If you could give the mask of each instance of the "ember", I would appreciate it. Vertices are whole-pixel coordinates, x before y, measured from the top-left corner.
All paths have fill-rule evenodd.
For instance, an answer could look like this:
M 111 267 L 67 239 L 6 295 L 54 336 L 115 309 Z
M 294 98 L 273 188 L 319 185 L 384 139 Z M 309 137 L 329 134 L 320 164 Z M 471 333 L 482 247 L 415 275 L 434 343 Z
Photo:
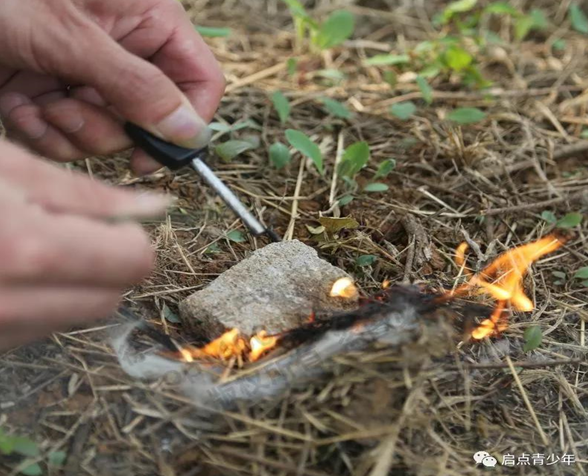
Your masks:
M 511 307 L 517 310 L 527 312 L 534 309 L 534 303 L 525 295 L 522 284 L 523 278 L 529 267 L 541 257 L 558 249 L 565 243 L 565 239 L 554 235 L 549 235 L 534 242 L 517 247 L 502 254 L 478 274 L 472 275 L 465 266 L 465 254 L 468 248 L 467 243 L 463 243 L 457 248 L 455 260 L 457 265 L 463 268 L 469 278 L 468 282 L 449 292 L 449 296 L 461 296 L 474 293 L 475 288 L 497 300 L 497 304 L 490 318 L 484 320 L 472 333 L 472 337 L 478 340 L 502 332 L 508 327 L 504 311 Z

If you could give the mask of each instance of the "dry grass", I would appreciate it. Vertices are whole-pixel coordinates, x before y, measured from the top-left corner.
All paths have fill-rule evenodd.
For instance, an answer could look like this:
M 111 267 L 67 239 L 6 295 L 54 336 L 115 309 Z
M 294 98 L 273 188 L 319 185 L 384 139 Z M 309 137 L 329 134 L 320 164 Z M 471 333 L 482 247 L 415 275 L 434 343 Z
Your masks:
M 474 268 L 502 249 L 537 238 L 549 230 L 540 212 L 586 211 L 588 176 L 585 145 L 579 137 L 586 120 L 587 39 L 571 32 L 563 18 L 569 2 L 539 2 L 557 26 L 520 44 L 512 43 L 482 54 L 483 71 L 495 83 L 491 96 L 439 77 L 433 84 L 435 101 L 427 107 L 414 83 L 400 83 L 393 89 L 383 81 L 379 70 L 362 65 L 364 56 L 414 45 L 431 34 L 430 16 L 441 8 L 439 2 L 317 0 L 317 17 L 339 5 L 349 5 L 358 17 L 357 39 L 324 55 L 296 54 L 305 73 L 291 78 L 286 72 L 286 59 L 294 55 L 291 23 L 277 1 L 189 1 L 190 13 L 196 22 L 233 28 L 233 36 L 209 41 L 225 70 L 229 86 L 216 120 L 231 123 L 251 118 L 261 126 L 261 147 L 232 164 L 217 164 L 220 175 L 247 199 L 260 217 L 276 229 L 321 248 L 324 258 L 354 274 L 366 295 L 374 291 L 385 278 L 450 286 L 458 273 L 450 258 L 457 244 L 466 237 L 482 247 L 471 263 Z M 582 464 L 493 469 L 495 474 L 583 474 L 588 461 L 586 307 L 587 289 L 569 277 L 588 261 L 585 224 L 562 250 L 537 264 L 525 285 L 537 305 L 535 312 L 514 316 L 510 329 L 500 338 L 460 347 L 439 355 L 408 349 L 401 355 L 383 349 L 341 359 L 341 372 L 332 380 L 294 391 L 285 399 L 204 420 L 195 417 L 193 403 L 156 385 L 144 385 L 125 377 L 116 364 L 102 328 L 56 335 L 48 342 L 6 353 L 0 361 L 0 424 L 45 442 L 46 449 L 63 448 L 70 454 L 65 475 L 354 475 L 476 475 L 472 454 L 483 449 L 494 455 L 532 453 L 573 453 Z M 131 178 L 122 159 L 89 159 L 85 165 L 96 176 L 114 183 L 164 189 L 180 197 L 179 206 L 164 223 L 150 225 L 159 253 L 159 267 L 150 280 L 128 294 L 128 301 L 160 327 L 181 334 L 181 329 L 163 319 L 164 304 L 174 310 L 178 302 L 264 243 L 253 239 L 237 244 L 224 239 L 226 232 L 241 226 L 191 172 L 161 173 L 145 179 Z M 315 243 L 305 225 L 316 226 L 320 211 L 333 210 L 332 177 L 338 142 L 348 145 L 357 140 L 367 140 L 373 153 L 370 165 L 359 180 L 364 183 L 382 160 L 393 157 L 399 165 L 387 179 L 389 193 L 362 195 L 341 211 L 360 222 L 360 229 L 346 232 L 335 243 Z M 328 159 L 324 178 L 297 156 L 290 168 L 278 173 L 268 165 L 267 146 L 285 137 L 267 95 L 281 89 L 295 105 L 289 125 L 314 137 Z M 457 128 L 442 119 L 455 106 L 476 106 L 486 109 L 490 118 L 481 124 Z M 348 122 L 327 118 L 318 99 L 326 95 L 346 102 L 356 115 Z M 417 115 L 407 122 L 394 119 L 387 111 L 391 104 L 409 99 L 419 104 Z M 545 341 L 537 351 L 523 353 L 523 331 L 531 325 L 542 327 Z M 346 73 L 347 79 L 336 85 L 318 76 L 317 70 L 334 68 Z M 354 260 L 364 253 L 378 256 L 375 266 L 359 269 Z M 549 46 L 554 38 L 567 38 L 566 50 L 555 53 Z M 558 285 L 552 271 L 567 271 L 568 278 Z M 206 253 L 217 242 L 219 253 Z M 243 129 L 235 137 L 257 132 Z M 12 473 L 0 463 L 1 474 Z

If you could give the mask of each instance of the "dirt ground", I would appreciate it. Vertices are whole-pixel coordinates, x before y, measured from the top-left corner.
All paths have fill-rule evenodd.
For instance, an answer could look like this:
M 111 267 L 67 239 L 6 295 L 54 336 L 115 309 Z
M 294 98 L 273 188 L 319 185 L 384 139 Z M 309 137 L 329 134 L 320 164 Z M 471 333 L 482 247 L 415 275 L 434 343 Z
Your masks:
M 451 288 L 460 272 L 452 260 L 456 246 L 466 238 L 480 247 L 471 252 L 468 264 L 475 270 L 505 249 L 540 238 L 555 228 L 545 211 L 559 219 L 570 212 L 585 213 L 588 208 L 588 147 L 582 136 L 587 120 L 588 37 L 571 30 L 567 14 L 570 1 L 512 1 L 521 10 L 540 6 L 551 24 L 517 42 L 506 23 L 492 26 L 506 41 L 491 47 L 476 48 L 476 59 L 491 88 L 480 90 L 443 73 L 430 80 L 434 99 L 428 105 L 408 68 L 366 66 L 365 59 L 376 54 L 404 53 L 436 33 L 430 20 L 447 2 L 391 0 L 317 0 L 308 6 L 313 18 L 323 19 L 332 9 L 344 7 L 356 15 L 354 38 L 326 52 L 314 53 L 296 43 L 291 18 L 281 2 L 273 0 L 188 0 L 184 2 L 195 24 L 231 28 L 230 36 L 207 39 L 224 68 L 228 85 L 216 121 L 225 125 L 251 120 L 256 124 L 230 133 L 235 140 L 257 135 L 261 144 L 228 163 L 214 162 L 219 174 L 245 199 L 259 217 L 283 235 L 295 237 L 318 249 L 324 258 L 355 276 L 364 296 L 376 292 L 384 279 Z M 585 219 L 562 249 L 533 266 L 524 287 L 537 306 L 533 312 L 513 313 L 510 328 L 499 337 L 461 345 L 451 341 L 447 352 L 422 352 L 417 362 L 385 348 L 341 358 L 337 376 L 291 392 L 283 399 L 206 418 L 197 417 L 193 403 L 156 383 L 140 383 L 123 374 L 107 341 L 115 323 L 106 321 L 93 328 L 57 334 L 46 341 L 0 355 L 0 426 L 38 441 L 44 452 L 63 450 L 68 454 L 64 468 L 46 474 L 162 476 L 228 475 L 364 475 L 585 474 L 588 461 L 587 288 L 573 274 L 588 263 L 586 244 L 588 223 Z M 166 190 L 180 199 L 165 221 L 148 224 L 160 257 L 156 271 L 147 282 L 126 294 L 124 302 L 164 331 L 189 341 L 180 324 L 168 321 L 180 301 L 266 242 L 251 238 L 218 198 L 190 171 L 160 172 L 144 179 L 130 176 L 123 157 L 90 159 L 79 166 L 101 180 L 130 187 Z M 291 164 L 279 171 L 270 165 L 267 148 L 276 141 L 284 142 L 286 128 L 301 130 L 319 144 L 326 161 L 322 177 L 309 161 L 294 152 Z M 369 165 L 358 175 L 359 190 L 350 204 L 336 207 L 347 186 L 333 175 L 337 150 L 362 139 L 372 149 Z M 502 462 L 503 455 L 573 455 L 575 463 L 480 467 L 471 456 L 485 450 Z M 312 233 L 322 216 L 352 216 L 360 225 L 324 242 Z M 477 107 L 488 114 L 480 123 L 461 126 L 447 120 L 447 113 L 458 107 Z M 396 167 L 381 180 L 390 189 L 379 193 L 361 192 L 385 159 L 395 159 Z M 269 97 L 279 89 L 292 103 L 288 124 L 282 126 Z M 354 117 L 339 120 L 326 113 L 322 101 L 325 96 L 345 103 Z M 525 330 L 531 326 L 540 326 L 544 342 L 534 351 L 523 352 Z M 412 100 L 418 110 L 405 121 L 390 114 L 390 106 Z M 0 475 L 16 474 L 18 461 L 0 458 Z M 243 230 L 244 241 L 226 239 L 231 230 Z M 297 72 L 288 72 L 290 57 L 298 58 Z M 387 81 L 387 70 L 396 72 L 396 82 Z M 217 143 L 229 138 L 217 133 Z M 563 38 L 564 48 L 552 46 Z

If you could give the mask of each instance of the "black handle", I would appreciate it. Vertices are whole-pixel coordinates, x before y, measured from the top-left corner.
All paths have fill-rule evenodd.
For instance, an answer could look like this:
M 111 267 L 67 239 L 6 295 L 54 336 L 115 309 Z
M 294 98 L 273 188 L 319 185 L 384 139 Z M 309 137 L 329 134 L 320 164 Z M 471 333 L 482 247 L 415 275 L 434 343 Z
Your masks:
M 161 164 L 172 170 L 176 170 L 181 168 L 190 164 L 194 158 L 203 155 L 206 149 L 191 149 L 182 147 L 163 140 L 142 128 L 132 123 L 126 123 L 124 127 L 127 134 L 134 142 L 134 143 Z

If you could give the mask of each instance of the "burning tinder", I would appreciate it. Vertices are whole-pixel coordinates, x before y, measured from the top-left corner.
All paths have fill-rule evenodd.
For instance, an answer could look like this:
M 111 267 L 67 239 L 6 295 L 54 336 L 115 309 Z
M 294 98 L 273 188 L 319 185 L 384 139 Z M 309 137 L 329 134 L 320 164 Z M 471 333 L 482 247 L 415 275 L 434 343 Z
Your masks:
M 265 331 L 262 330 L 248 339 L 242 335 L 237 327 L 225 332 L 220 336 L 203 347 L 199 348 L 189 346 L 181 348 L 179 351 L 181 358 L 186 362 L 192 362 L 196 359 L 214 358 L 225 361 L 233 359 L 247 359 L 251 362 L 257 361 L 268 351 L 276 347 L 279 340 L 280 335 L 270 335 Z M 337 280 L 333 285 L 330 294 L 331 297 L 340 297 L 346 299 L 356 299 L 358 296 L 358 291 L 353 281 L 349 278 L 345 277 Z
M 565 242 L 564 238 L 554 235 L 549 235 L 534 242 L 517 247 L 502 254 L 478 274 L 471 274 L 465 266 L 465 254 L 468 248 L 467 244 L 463 243 L 457 248 L 455 260 L 457 265 L 461 267 L 469 278 L 468 282 L 449 292 L 449 296 L 461 296 L 473 293 L 476 288 L 479 292 L 489 295 L 498 302 L 490 318 L 483 321 L 472 333 L 472 337 L 478 340 L 503 331 L 507 328 L 506 318 L 503 316 L 505 309 L 512 307 L 517 310 L 527 312 L 534 309 L 534 303 L 525 295 L 523 287 L 523 279 L 530 266 L 540 258 L 559 249 Z

